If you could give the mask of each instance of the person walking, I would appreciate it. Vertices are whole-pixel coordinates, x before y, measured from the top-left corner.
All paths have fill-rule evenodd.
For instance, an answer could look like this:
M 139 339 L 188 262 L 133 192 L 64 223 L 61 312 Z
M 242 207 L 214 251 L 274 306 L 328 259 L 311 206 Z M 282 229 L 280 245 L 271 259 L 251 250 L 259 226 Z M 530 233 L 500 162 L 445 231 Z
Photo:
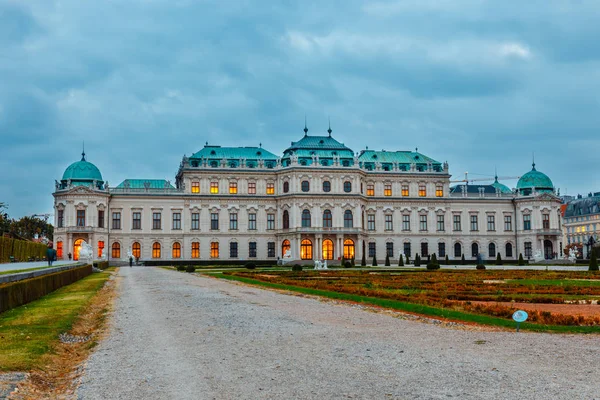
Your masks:
M 132 267 L 133 263 L 133 257 L 131 256 L 129 256 L 129 266 Z
M 52 247 L 52 244 L 48 244 L 47 253 L 46 251 L 46 256 L 48 264 L 48 266 L 52 266 L 52 264 L 54 260 L 56 252 Z

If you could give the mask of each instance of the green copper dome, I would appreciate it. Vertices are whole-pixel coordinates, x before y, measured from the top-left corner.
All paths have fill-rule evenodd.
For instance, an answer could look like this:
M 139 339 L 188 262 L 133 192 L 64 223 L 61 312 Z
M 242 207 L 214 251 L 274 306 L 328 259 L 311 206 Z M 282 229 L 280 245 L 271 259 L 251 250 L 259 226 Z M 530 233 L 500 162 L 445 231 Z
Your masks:
M 103 180 L 100 172 L 98 168 L 93 164 L 85 160 L 85 153 L 82 153 L 82 159 L 68 166 L 63 175 L 62 180 L 65 181 L 69 180 L 74 181 L 93 181 L 95 180 L 99 182 Z
M 498 183 L 498 178 L 496 175 L 494 183 L 493 182 L 492 186 L 500 191 L 500 193 L 512 193 L 511 189 L 505 185 L 499 182 Z
M 536 170 L 534 162 L 532 165 L 532 170 L 528 172 L 520 178 L 517 184 L 517 189 L 523 194 L 529 194 L 534 190 L 540 192 L 553 192 L 554 188 L 553 184 L 549 177 L 543 173 Z

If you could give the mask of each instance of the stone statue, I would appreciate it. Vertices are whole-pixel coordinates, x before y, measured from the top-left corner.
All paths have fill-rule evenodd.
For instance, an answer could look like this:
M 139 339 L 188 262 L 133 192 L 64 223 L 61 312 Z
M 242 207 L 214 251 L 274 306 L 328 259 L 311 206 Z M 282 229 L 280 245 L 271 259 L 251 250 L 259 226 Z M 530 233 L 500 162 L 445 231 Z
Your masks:
M 541 250 L 537 250 L 534 255 L 534 262 L 540 262 L 544 260 L 544 257 Z
M 82 241 L 79 253 L 79 260 L 91 264 L 93 259 L 93 250 L 92 246 L 85 241 Z

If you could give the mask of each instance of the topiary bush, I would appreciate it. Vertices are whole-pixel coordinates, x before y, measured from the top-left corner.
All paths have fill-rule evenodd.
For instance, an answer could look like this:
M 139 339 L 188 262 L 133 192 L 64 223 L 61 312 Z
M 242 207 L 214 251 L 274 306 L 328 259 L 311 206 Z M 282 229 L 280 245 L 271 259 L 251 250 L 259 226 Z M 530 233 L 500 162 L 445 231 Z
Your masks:
M 386 254 L 385 265 L 385 266 L 389 266 L 391 265 L 390 262 L 389 254 Z
M 501 265 L 503 264 L 502 259 L 500 253 L 498 253 L 496 259 L 496 265 Z
M 414 266 L 418 267 L 420 266 L 420 262 L 421 260 L 419 255 L 418 252 L 415 256 L 414 262 Z
M 519 256 L 518 260 L 518 264 L 519 266 L 523 266 L 525 265 L 525 261 L 524 261 L 522 253 L 520 253 Z
M 478 264 L 476 267 L 477 270 L 485 270 L 486 268 L 484 264 Z
M 405 264 L 408 265 L 410 264 L 410 259 L 408 254 L 407 253 L 406 258 Z
M 427 264 L 427 269 L 430 270 L 435 270 L 440 268 L 440 266 L 437 260 L 436 253 L 432 254 L 428 263 Z
M 372 262 L 372 266 L 376 266 L 378 265 L 377 262 L 376 257 L 374 254 Z
M 185 267 L 185 271 L 189 273 L 191 273 L 195 272 L 196 268 L 194 265 L 187 265 L 189 266 Z
M 256 269 L 256 265 L 252 262 L 249 262 L 245 264 L 245 268 L 252 270 Z
M 185 271 L 186 267 L 183 265 L 177 265 L 176 267 L 177 271 Z
M 345 261 L 344 264 L 343 264 L 345 268 L 352 268 L 353 265 L 352 264 L 350 261 Z
M 465 259 L 464 254 L 462 254 L 461 259 L 461 265 L 465 265 L 466 264 L 466 260 Z
M 292 271 L 302 271 L 303 269 L 303 268 L 300 264 L 296 264 L 292 266 Z
M 364 251 L 364 245 L 363 247 L 363 252 L 361 262 L 361 266 L 365 267 L 367 265 L 366 260 L 366 255 Z
M 599 268 L 597 260 L 596 251 L 597 250 L 593 249 L 592 250 L 590 258 L 589 271 L 599 271 Z
M 399 259 L 398 266 L 404 266 L 403 258 L 402 254 L 400 254 Z
M 450 265 L 450 261 L 448 255 L 446 255 L 445 258 L 445 263 L 446 265 Z

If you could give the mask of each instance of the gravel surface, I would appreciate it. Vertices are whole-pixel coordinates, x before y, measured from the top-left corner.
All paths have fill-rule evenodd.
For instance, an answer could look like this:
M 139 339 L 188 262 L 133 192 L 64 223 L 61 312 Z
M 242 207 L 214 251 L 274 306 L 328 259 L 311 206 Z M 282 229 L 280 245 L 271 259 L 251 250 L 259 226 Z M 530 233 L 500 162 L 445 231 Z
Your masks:
M 520 333 L 468 329 L 393 317 L 393 313 L 373 313 L 356 306 L 283 294 L 199 276 L 153 268 L 120 268 L 121 283 L 109 334 L 88 361 L 78 394 L 81 399 L 363 399 L 516 399 L 600 399 L 600 336 Z

